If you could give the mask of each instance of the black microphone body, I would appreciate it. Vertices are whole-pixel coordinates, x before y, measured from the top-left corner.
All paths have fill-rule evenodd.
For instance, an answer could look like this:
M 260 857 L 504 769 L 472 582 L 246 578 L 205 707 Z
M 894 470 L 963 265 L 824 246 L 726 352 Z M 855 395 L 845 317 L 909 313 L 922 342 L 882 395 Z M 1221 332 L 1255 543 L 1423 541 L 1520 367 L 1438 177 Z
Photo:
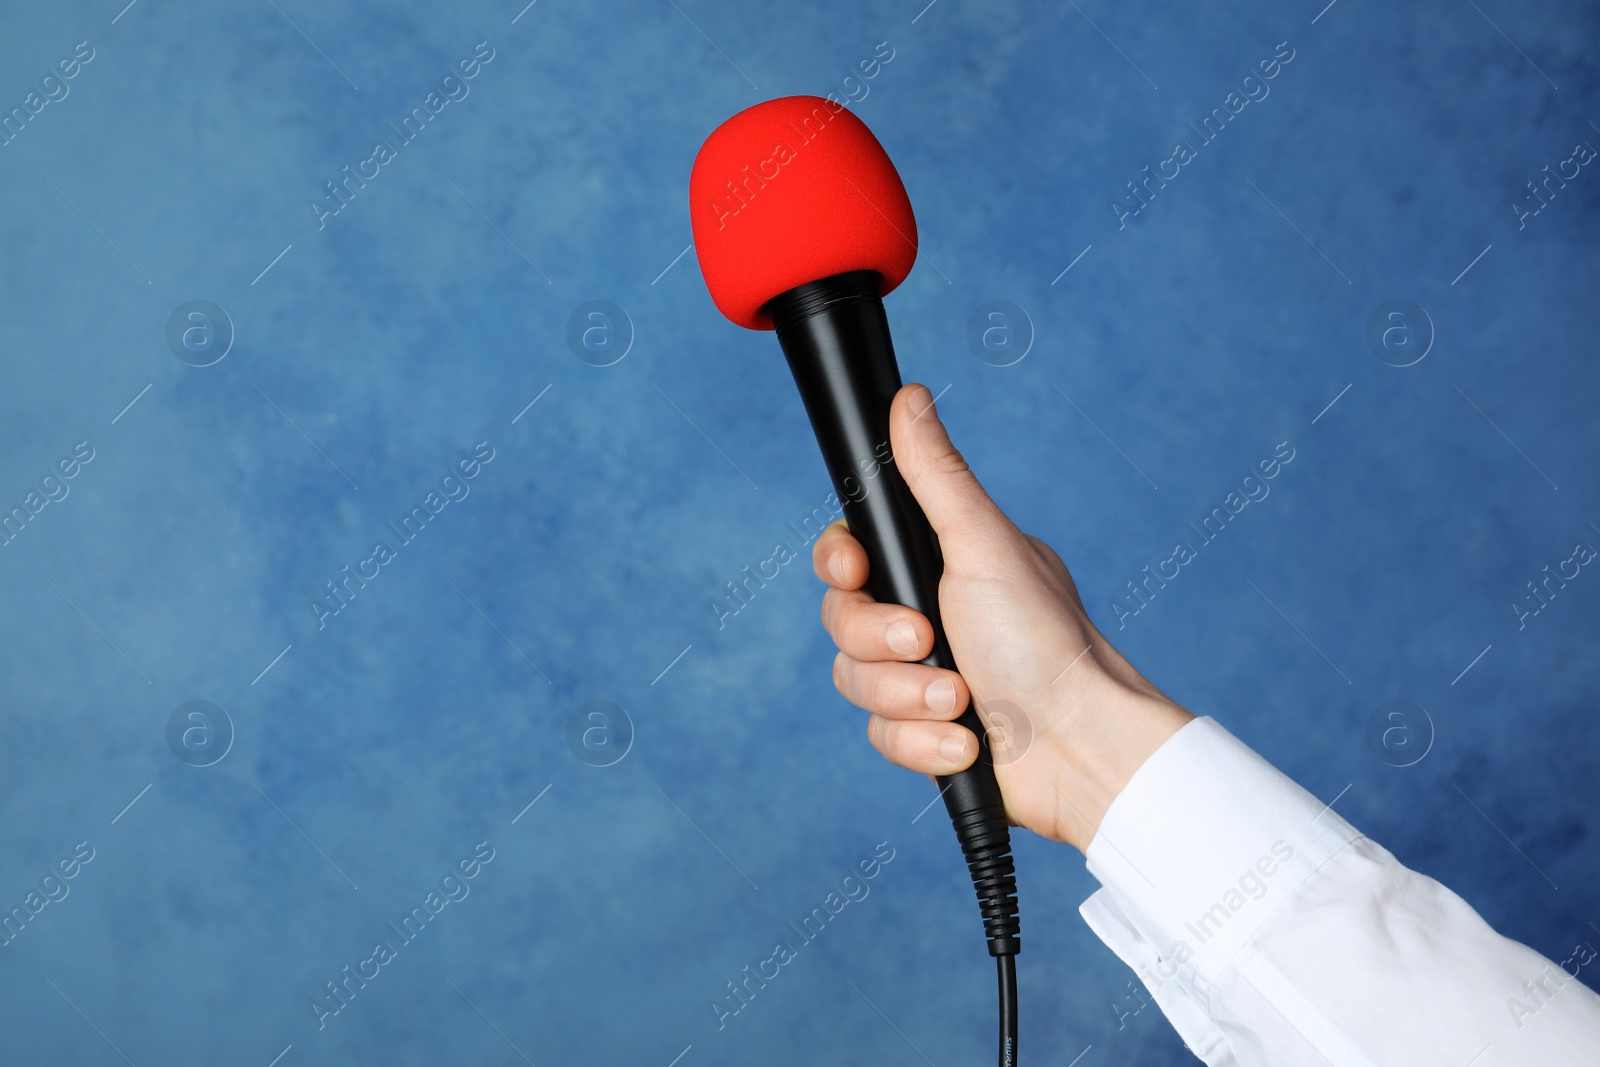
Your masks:
M 937 592 L 944 564 L 937 537 L 894 462 L 889 441 L 889 413 L 892 399 L 902 384 L 880 291 L 881 275 L 860 269 L 790 289 L 761 308 L 773 322 L 853 536 L 864 546 L 870 565 L 866 591 L 879 602 L 900 604 L 924 614 L 933 626 L 934 646 L 925 664 L 958 671 L 944 631 Z M 991 956 L 1010 957 L 1020 950 L 1014 870 L 1010 853 L 1009 829 L 986 732 L 973 705 L 956 721 L 977 735 L 979 759 L 966 770 L 937 779 L 978 895 Z

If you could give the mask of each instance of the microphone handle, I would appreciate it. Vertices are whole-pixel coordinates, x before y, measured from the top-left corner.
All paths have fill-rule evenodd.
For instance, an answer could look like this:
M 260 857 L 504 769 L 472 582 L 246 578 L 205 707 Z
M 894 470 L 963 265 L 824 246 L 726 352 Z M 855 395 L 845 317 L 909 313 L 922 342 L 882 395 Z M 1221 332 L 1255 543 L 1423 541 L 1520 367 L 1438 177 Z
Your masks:
M 866 590 L 879 602 L 905 605 L 927 616 L 934 630 L 933 651 L 922 663 L 958 671 L 943 629 L 937 593 L 944 564 L 937 537 L 893 460 L 889 440 L 890 402 L 902 384 L 879 289 L 881 275 L 866 269 L 833 276 L 782 293 L 762 308 L 773 321 L 852 534 L 866 550 L 870 566 Z M 971 704 L 956 721 L 977 735 L 979 759 L 967 770 L 936 778 L 977 889 L 991 955 L 1014 956 L 1020 948 L 1015 885 L 1007 822 L 986 731 Z

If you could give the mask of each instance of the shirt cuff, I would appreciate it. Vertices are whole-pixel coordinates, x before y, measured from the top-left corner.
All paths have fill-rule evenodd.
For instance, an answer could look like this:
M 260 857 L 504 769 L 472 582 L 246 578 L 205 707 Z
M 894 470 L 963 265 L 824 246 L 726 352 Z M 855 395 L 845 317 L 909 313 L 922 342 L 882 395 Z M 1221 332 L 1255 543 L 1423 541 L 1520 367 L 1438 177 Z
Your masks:
M 1088 869 L 1104 886 L 1081 905 L 1080 912 L 1095 934 L 1136 972 L 1191 1050 L 1209 1065 L 1232 1063 L 1223 1036 L 1211 1020 L 1211 989 L 1276 908 L 1334 856 L 1362 835 L 1329 807 L 1288 778 L 1208 716 L 1189 721 L 1146 760 L 1109 807 L 1086 853 Z

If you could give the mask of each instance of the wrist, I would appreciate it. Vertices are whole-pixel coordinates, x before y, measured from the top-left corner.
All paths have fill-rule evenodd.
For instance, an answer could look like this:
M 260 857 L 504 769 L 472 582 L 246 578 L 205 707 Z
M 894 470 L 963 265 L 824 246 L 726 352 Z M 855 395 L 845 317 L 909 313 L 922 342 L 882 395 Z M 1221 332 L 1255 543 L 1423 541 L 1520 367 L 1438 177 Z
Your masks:
M 1087 688 L 1095 691 L 1073 693 L 1072 707 L 1063 711 L 1062 726 L 1052 737 L 1052 786 L 1059 797 L 1056 837 L 1086 853 L 1107 810 L 1145 761 L 1195 716 L 1164 696 L 1133 689 L 1104 675 Z

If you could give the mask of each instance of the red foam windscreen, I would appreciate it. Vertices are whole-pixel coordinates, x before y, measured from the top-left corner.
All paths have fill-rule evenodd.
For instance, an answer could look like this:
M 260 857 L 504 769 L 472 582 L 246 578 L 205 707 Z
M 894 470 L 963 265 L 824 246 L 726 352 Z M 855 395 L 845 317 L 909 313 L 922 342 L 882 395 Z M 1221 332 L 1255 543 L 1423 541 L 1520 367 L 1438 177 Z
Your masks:
M 906 191 L 887 154 L 868 128 L 848 110 L 820 96 L 793 96 L 771 100 L 742 111 L 719 126 L 704 143 L 693 164 L 689 192 L 692 228 L 698 260 L 714 303 L 734 323 L 754 330 L 774 328 L 759 308 L 773 297 L 804 284 L 847 271 L 871 268 L 883 274 L 882 296 L 894 289 L 908 274 L 916 257 L 916 224 Z

